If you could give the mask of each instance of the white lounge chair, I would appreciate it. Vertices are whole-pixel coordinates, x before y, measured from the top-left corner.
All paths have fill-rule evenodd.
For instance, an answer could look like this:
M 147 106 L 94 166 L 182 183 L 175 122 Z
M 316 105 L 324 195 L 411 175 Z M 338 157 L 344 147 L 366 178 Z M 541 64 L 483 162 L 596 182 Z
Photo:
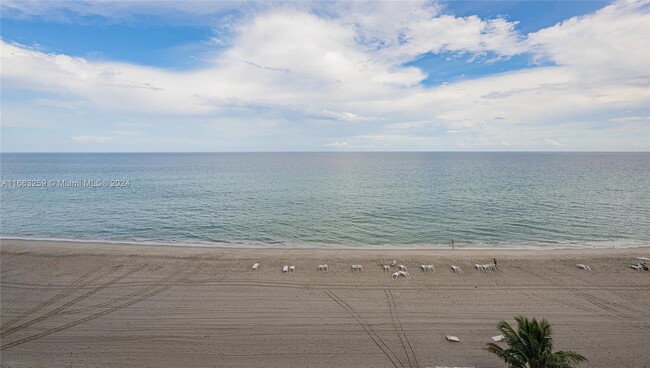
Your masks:
M 577 267 L 584 270 L 591 271 L 591 270 L 590 266 L 583 264 L 576 264 L 576 268 Z
M 493 336 L 492 339 L 493 341 L 498 342 L 499 342 L 505 339 L 505 336 L 503 335 L 499 335 L 497 336 Z
M 385 271 L 390 271 L 390 265 L 383 265 L 384 272 Z
M 427 265 L 421 265 L 421 267 L 423 271 L 427 271 L 428 269 Z
M 630 265 L 630 268 L 633 268 L 638 271 L 650 271 L 650 269 L 646 263 L 646 261 L 650 261 L 650 258 L 646 257 L 639 257 L 635 259 L 638 261 L 643 261 L 643 263 L 639 262 Z
M 398 278 L 400 276 L 404 276 L 406 278 L 410 278 L 410 274 L 407 273 L 409 272 L 402 271 L 398 271 L 392 274 L 393 279 L 394 278 Z
M 282 270 L 284 272 L 288 272 L 289 268 L 289 266 L 285 265 Z
M 483 267 L 483 269 L 489 272 L 496 270 L 496 265 L 492 264 L 485 264 L 481 266 Z
M 476 264 L 474 265 L 477 270 L 480 271 L 485 271 L 485 269 L 483 265 L 479 264 Z
M 295 272 L 295 267 L 296 266 L 292 265 L 289 267 L 289 271 L 293 272 L 294 270 Z
M 363 266 L 361 265 L 357 265 L 357 270 L 363 272 Z
M 451 268 L 454 272 L 455 273 L 459 273 L 461 272 L 459 267 L 457 266 L 452 265 Z
M 252 267 L 253 270 L 257 270 L 258 266 L 259 268 L 259 263 L 255 263 Z
M 638 271 L 643 271 L 644 269 L 643 270 L 643 265 L 639 264 L 630 264 L 629 267 L 634 269 Z
M 407 271 L 407 267 L 403 265 L 399 265 L 398 267 L 400 270 L 401 271 Z
M 435 269 L 433 265 L 427 265 L 428 270 L 431 270 L 435 272 Z
M 357 265 L 355 264 L 354 263 L 351 267 L 352 271 L 356 271 L 357 269 Z
M 649 267 L 648 269 L 647 262 L 645 261 L 650 261 L 650 259 L 646 257 L 639 257 L 635 259 L 643 261 L 643 263 L 637 262 L 635 265 L 638 267 L 637 270 L 642 271 L 649 271 L 650 269 Z
M 460 342 L 460 339 L 458 337 L 450 335 L 447 335 L 446 338 L 448 341 L 455 342 Z

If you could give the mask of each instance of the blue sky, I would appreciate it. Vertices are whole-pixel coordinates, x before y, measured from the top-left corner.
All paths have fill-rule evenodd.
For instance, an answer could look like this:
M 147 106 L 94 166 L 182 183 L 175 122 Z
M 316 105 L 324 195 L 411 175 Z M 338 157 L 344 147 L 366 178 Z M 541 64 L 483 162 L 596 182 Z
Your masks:
M 461 150 L 465 151 L 592 150 L 648 150 L 650 146 L 650 100 L 648 91 L 650 76 L 650 4 L 646 1 L 607 2 L 603 1 L 299 2 L 239 2 L 2 1 L 1 151 L 198 151 Z

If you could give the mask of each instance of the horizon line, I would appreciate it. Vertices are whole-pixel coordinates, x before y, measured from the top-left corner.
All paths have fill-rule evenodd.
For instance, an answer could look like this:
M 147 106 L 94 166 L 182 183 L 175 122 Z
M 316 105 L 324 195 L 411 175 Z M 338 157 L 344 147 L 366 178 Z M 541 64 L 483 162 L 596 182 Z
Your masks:
M 0 155 L 5 154 L 134 154 L 138 153 L 143 154 L 191 154 L 214 153 L 650 153 L 650 149 L 645 151 L 641 150 L 622 151 L 624 150 L 577 150 L 573 151 L 551 150 L 514 150 L 510 151 L 490 150 L 444 150 L 434 151 L 414 150 L 410 151 L 404 150 L 372 151 L 356 151 L 352 150 L 330 151 L 269 151 L 0 151 Z

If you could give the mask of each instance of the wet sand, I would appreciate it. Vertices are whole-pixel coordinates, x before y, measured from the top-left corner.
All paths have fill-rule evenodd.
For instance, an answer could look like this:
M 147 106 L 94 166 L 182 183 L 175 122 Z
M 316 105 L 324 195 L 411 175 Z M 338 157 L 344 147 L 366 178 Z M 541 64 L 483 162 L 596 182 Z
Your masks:
M 626 266 L 636 257 L 650 257 L 650 248 L 559 250 L 434 250 L 234 249 L 11 240 L 1 240 L 0 309 L 1 314 L 0 363 L 3 367 L 426 367 L 444 366 L 501 367 L 505 365 L 483 348 L 498 332 L 495 327 L 500 320 L 512 321 L 516 314 L 546 319 L 553 325 L 556 349 L 578 351 L 590 360 L 584 367 L 649 367 L 650 359 L 650 272 L 637 272 Z M 392 279 L 380 264 L 394 260 L 407 266 L 412 278 Z M 489 263 L 496 256 L 499 267 L 496 272 L 480 272 L 472 268 L 474 263 Z M 419 264 L 434 264 L 436 271 L 422 272 Z M 589 264 L 593 272 L 576 269 L 575 263 Z M 459 336 L 461 343 L 446 342 L 446 334 Z M 351 264 L 363 264 L 364 272 L 351 272 Z M 282 273 L 282 265 L 295 265 L 295 272 Z M 329 264 L 329 272 L 317 272 L 318 264 Z M 461 266 L 461 274 L 454 274 L 449 265 Z M 261 263 L 257 272 L 250 269 L 255 261 Z

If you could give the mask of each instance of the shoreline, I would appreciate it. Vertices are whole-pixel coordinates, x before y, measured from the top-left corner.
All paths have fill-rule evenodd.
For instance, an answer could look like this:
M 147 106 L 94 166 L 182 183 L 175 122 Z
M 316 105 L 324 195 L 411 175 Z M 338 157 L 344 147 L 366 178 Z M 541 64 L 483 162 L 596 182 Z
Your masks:
M 205 367 L 293 366 L 418 367 L 453 366 L 494 368 L 504 365 L 483 348 L 497 334 L 496 323 L 519 315 L 547 319 L 554 328 L 555 350 L 575 350 L 590 359 L 584 367 L 645 366 L 650 348 L 650 272 L 635 271 L 627 267 L 637 257 L 650 257 L 650 247 L 630 249 L 500 250 L 435 249 L 397 250 L 365 249 L 252 249 L 123 245 L 100 243 L 2 240 L 0 251 L 0 302 L 2 367 L 40 366 Z M 395 259 L 408 267 L 411 277 L 395 279 L 380 266 Z M 474 263 L 489 263 L 495 257 L 498 261 L 498 270 L 484 273 L 473 268 Z M 459 336 L 461 343 L 448 343 L 446 335 Z M 591 272 L 576 268 L 577 262 L 591 265 Z M 363 264 L 363 272 L 352 272 L 350 264 Z M 420 264 L 433 264 L 436 270 L 420 271 Z M 282 272 L 283 265 L 295 265 L 295 272 Z M 329 264 L 328 272 L 317 271 L 318 264 Z M 462 273 L 454 273 L 449 265 L 459 265 Z M 251 270 L 252 263 L 260 263 L 258 271 Z
M 99 239 L 95 240 L 55 238 L 4 237 L 0 237 L 0 244 L 19 244 L 36 243 L 44 245 L 51 244 L 72 244 L 100 246 L 160 247 L 173 248 L 210 249 L 237 250 L 259 250 L 282 251 L 292 250 L 337 251 L 407 251 L 414 252 L 421 251 L 428 252 L 460 251 L 519 252 L 550 251 L 626 249 L 637 249 L 650 248 L 650 242 L 637 241 L 623 245 L 616 242 L 605 241 L 596 243 L 541 243 L 537 245 L 529 244 L 510 244 L 506 246 L 502 244 L 497 245 L 485 244 L 480 246 L 472 245 L 456 244 L 454 249 L 449 245 L 427 245 L 419 246 L 397 245 L 373 245 L 353 246 L 335 245 L 319 246 L 303 245 L 299 246 L 293 245 L 282 245 L 255 243 L 241 244 L 217 242 L 211 243 L 189 242 L 171 242 L 116 240 L 109 240 Z

